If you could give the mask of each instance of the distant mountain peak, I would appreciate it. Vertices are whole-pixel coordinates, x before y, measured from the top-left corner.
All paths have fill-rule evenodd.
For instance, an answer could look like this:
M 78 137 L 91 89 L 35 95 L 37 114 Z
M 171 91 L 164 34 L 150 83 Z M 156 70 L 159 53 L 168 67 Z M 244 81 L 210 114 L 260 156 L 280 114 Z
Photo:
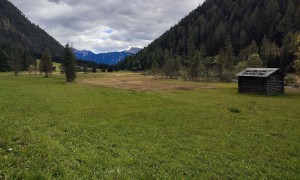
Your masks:
M 131 54 L 136 54 L 143 49 L 136 47 L 131 47 L 130 49 L 125 51 L 126 52 L 133 53 Z
M 82 57 L 85 57 L 89 55 L 90 54 L 95 54 L 93 52 L 86 50 L 80 50 L 73 48 L 73 52 L 76 54 L 81 54 Z

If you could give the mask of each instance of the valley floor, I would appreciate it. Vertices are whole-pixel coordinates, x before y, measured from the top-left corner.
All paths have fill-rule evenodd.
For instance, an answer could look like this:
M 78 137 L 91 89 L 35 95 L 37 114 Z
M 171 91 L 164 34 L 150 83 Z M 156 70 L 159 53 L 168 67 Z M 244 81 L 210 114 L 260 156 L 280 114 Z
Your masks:
M 13 179 L 125 179 L 154 179 L 158 178 L 179 179 L 193 179 L 197 178 L 212 179 L 234 179 L 238 178 L 267 179 L 300 179 L 300 90 L 288 89 L 284 95 L 276 96 L 267 96 L 243 94 L 237 93 L 237 83 L 199 83 L 158 79 L 130 73 L 104 74 L 80 74 L 76 84 L 65 84 L 63 75 L 52 75 L 48 80 L 39 75 L 31 76 L 23 74 L 19 77 L 14 77 L 12 73 L 0 73 L 0 178 Z

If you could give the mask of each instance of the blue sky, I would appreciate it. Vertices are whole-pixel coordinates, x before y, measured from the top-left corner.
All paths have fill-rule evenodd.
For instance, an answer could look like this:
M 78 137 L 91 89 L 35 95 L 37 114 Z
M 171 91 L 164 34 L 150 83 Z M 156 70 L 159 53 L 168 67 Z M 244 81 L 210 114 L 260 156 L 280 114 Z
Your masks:
M 76 48 L 82 50 L 89 50 L 96 53 L 126 50 L 132 47 L 142 47 L 146 46 L 176 23 L 205 0 L 129 0 L 125 1 L 117 0 L 40 0 L 9 0 L 14 4 L 33 22 L 41 27 L 45 30 L 62 44 L 71 43 Z

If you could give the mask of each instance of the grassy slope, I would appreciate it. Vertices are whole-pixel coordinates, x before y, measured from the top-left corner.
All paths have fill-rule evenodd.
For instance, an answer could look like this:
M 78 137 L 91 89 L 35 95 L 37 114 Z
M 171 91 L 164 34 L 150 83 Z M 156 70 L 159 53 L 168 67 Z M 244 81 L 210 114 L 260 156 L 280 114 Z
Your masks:
M 219 179 L 245 177 L 274 179 L 279 178 L 300 179 L 300 173 L 300 94 L 288 94 L 272 97 L 238 94 L 234 84 L 222 84 L 223 88 L 213 89 L 204 89 L 185 91 L 137 91 L 95 87 L 78 84 L 64 84 L 62 76 L 53 76 L 49 79 L 45 79 L 38 76 L 23 76 L 16 78 L 9 74 L 0 74 L 0 174 L 13 178 L 70 178 L 122 178 L 126 177 L 137 178 L 186 178 L 198 177 Z M 229 108 L 237 108 L 242 112 L 238 113 L 230 112 Z

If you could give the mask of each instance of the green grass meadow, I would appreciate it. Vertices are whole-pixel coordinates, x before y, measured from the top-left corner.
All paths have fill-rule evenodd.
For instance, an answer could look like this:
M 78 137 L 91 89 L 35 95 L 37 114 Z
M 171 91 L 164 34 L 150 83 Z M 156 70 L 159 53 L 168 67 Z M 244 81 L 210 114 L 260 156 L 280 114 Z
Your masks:
M 32 76 L 24 74 L 15 78 L 12 73 L 0 73 L 0 178 L 7 179 L 200 179 L 300 179 L 300 93 L 295 92 L 277 96 L 268 96 L 241 94 L 237 93 L 237 83 L 217 84 L 218 88 L 186 90 L 165 90 L 149 91 L 127 90 L 99 87 L 79 83 L 69 84 L 64 84 L 64 77 L 60 75 L 53 75 L 47 80 L 42 75 Z M 79 74 L 81 79 L 90 78 L 91 75 Z M 101 74 L 96 75 L 101 78 Z

